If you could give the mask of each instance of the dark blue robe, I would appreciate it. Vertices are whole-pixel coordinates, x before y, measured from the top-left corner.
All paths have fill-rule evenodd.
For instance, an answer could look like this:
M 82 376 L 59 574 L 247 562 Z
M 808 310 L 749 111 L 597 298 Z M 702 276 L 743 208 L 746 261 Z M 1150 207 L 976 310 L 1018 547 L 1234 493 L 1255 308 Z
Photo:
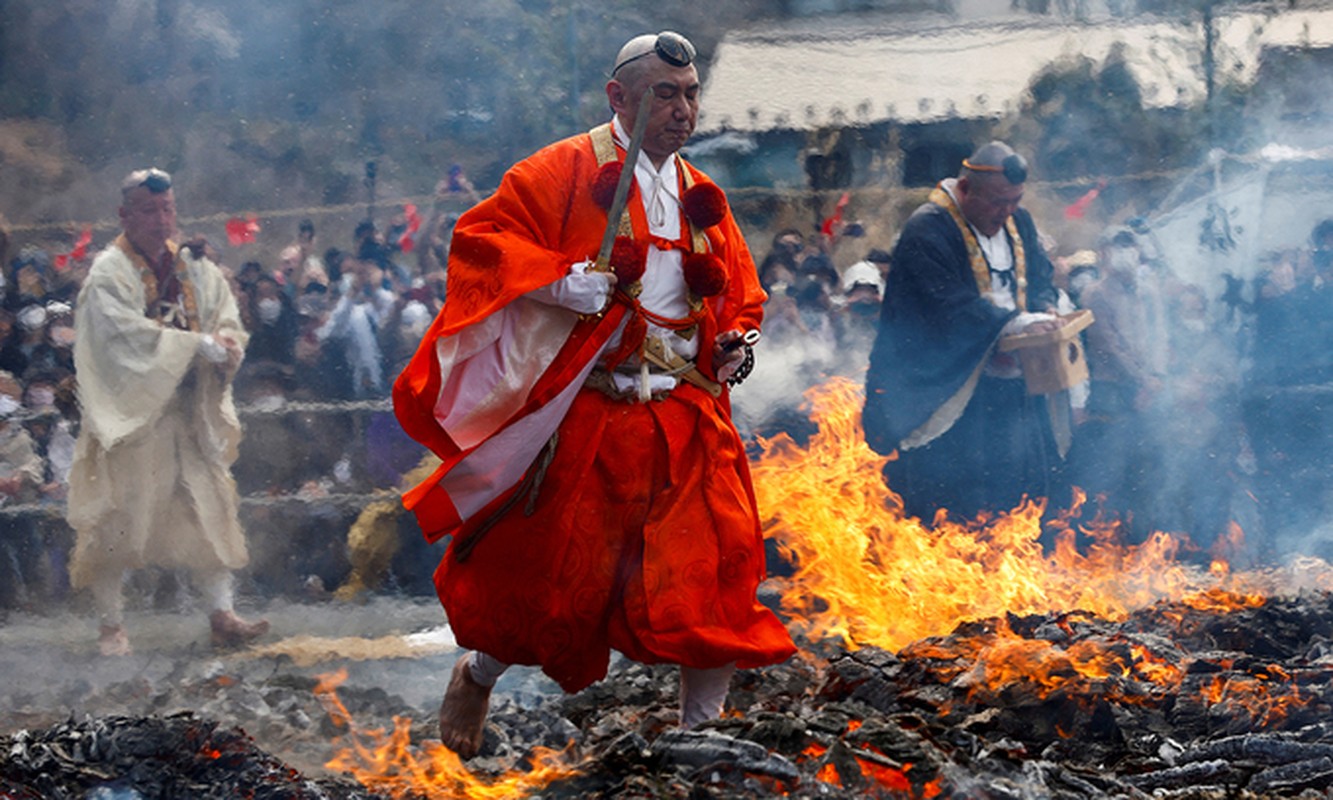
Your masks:
M 929 202 L 916 210 L 904 227 L 893 252 L 876 340 L 870 359 L 863 419 L 868 443 L 880 454 L 890 454 L 962 388 L 977 367 L 990 356 L 1005 324 L 1019 312 L 1001 309 L 979 294 L 963 236 L 947 210 Z M 1043 397 L 1029 397 L 1021 379 L 996 379 L 983 374 L 960 419 L 930 444 L 904 451 L 885 471 L 892 489 L 902 495 L 908 513 L 927 519 L 940 507 L 968 519 L 981 510 L 1002 511 L 1016 506 L 1023 496 L 1047 496 L 1059 466 Z M 1054 310 L 1053 267 L 1039 243 L 1031 216 L 1020 208 L 1013 217 L 1026 257 L 1027 311 Z

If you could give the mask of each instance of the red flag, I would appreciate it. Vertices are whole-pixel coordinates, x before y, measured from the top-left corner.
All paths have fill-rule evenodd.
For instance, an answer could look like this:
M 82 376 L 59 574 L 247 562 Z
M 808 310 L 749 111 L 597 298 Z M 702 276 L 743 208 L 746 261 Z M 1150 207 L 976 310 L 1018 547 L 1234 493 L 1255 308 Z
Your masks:
M 57 254 L 54 259 L 55 270 L 62 271 L 68 267 L 71 260 L 80 260 L 86 257 L 88 247 L 92 240 L 92 231 L 90 226 L 85 226 L 71 251 L 64 254 Z
M 1105 188 L 1106 184 L 1106 180 L 1102 179 L 1098 184 L 1074 202 L 1064 209 L 1064 214 L 1067 219 L 1082 219 L 1091 203 L 1099 196 L 1101 190 Z
M 850 193 L 845 192 L 838 201 L 835 207 L 835 211 L 833 215 L 825 220 L 821 229 L 823 234 L 831 238 L 835 235 L 835 228 L 841 221 L 843 217 L 844 211 L 850 200 Z
M 417 208 L 414 204 L 409 203 L 404 205 L 404 214 L 406 221 L 406 228 L 398 243 L 401 251 L 405 253 L 411 252 L 414 246 L 413 235 L 419 230 L 421 222 Z
M 255 215 L 249 215 L 248 218 L 233 217 L 226 222 L 226 232 L 229 243 L 235 247 L 254 242 L 256 234 L 262 229 Z
M 74 249 L 70 252 L 70 257 L 77 260 L 85 257 L 87 252 L 88 247 L 92 241 L 92 230 L 90 226 L 86 226 L 82 231 L 78 240 L 76 241 Z

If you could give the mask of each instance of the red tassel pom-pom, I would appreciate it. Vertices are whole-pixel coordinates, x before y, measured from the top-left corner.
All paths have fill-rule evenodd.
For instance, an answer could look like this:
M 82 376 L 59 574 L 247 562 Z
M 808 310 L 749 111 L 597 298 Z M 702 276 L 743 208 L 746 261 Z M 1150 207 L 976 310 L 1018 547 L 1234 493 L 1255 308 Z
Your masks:
M 688 189 L 682 196 L 682 206 L 687 219 L 698 228 L 708 228 L 718 224 L 724 219 L 727 211 L 727 203 L 724 193 L 716 184 L 709 182 L 700 182 Z
M 685 280 L 691 291 L 700 297 L 709 297 L 722 293 L 727 287 L 728 279 L 725 265 L 717 256 L 707 253 L 695 253 L 684 258 L 682 268 Z
M 619 286 L 626 287 L 640 280 L 645 272 L 648 251 L 646 245 L 628 237 L 616 237 L 609 259 L 609 263 L 617 279 Z
M 592 189 L 592 197 L 595 203 L 604 209 L 609 210 L 614 200 L 615 192 L 622 172 L 623 162 L 617 161 L 611 161 L 601 166 L 595 176 Z

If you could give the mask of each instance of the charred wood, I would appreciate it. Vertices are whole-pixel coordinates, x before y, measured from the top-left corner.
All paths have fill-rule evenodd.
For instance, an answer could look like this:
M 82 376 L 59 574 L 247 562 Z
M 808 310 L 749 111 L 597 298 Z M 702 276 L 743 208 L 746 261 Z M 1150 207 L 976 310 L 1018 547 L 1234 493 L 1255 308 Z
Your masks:
M 1322 757 L 1313 760 L 1297 762 L 1268 768 L 1254 775 L 1247 787 L 1254 792 L 1290 791 L 1310 788 L 1323 789 L 1333 785 L 1333 758 Z
M 1143 790 L 1149 790 L 1161 788 L 1177 788 L 1205 784 L 1229 783 L 1239 782 L 1241 777 L 1228 762 L 1221 760 L 1198 762 L 1148 773 L 1126 777 L 1125 781 L 1131 785 Z

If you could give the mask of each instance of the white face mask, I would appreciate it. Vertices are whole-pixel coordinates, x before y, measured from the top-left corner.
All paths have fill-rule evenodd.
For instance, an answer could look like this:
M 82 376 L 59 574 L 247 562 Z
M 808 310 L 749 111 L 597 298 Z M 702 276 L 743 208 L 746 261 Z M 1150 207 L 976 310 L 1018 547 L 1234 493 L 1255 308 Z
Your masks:
M 21 403 L 13 396 L 6 394 L 0 394 L 0 419 L 6 419 L 13 415 L 22 408 Z
M 256 308 L 259 319 L 265 324 L 272 324 L 276 322 L 281 315 L 282 305 L 280 300 L 276 298 L 262 298 L 256 303 Z
M 17 317 L 17 321 L 22 328 L 29 331 L 35 330 L 44 326 L 47 318 L 46 311 L 42 306 L 32 305 L 24 308 L 20 311 Z

